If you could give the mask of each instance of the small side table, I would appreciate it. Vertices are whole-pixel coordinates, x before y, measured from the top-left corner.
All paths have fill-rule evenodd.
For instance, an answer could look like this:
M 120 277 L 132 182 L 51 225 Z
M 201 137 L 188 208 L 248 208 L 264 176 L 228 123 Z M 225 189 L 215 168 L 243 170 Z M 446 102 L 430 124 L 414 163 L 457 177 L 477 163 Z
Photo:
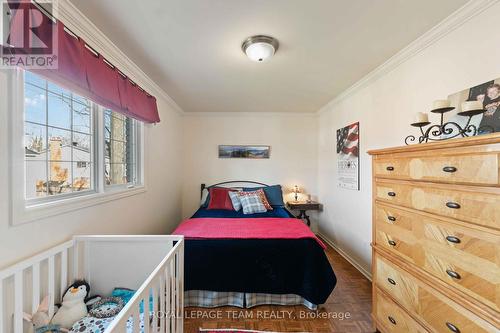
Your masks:
M 321 207 L 321 204 L 317 202 L 311 201 L 313 202 L 299 201 L 301 202 L 289 201 L 291 202 L 287 202 L 287 207 L 292 210 L 297 210 L 301 213 L 296 217 L 299 219 L 304 219 L 307 221 L 307 225 L 310 226 L 310 221 L 309 217 L 306 213 L 308 210 L 319 211 Z

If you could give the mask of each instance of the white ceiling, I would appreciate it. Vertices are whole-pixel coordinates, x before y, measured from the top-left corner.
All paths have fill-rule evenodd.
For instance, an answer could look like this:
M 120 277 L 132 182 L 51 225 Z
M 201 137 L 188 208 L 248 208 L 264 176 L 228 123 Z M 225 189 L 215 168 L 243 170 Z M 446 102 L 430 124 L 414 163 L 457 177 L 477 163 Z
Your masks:
M 187 112 L 315 112 L 340 93 L 463 5 L 468 0 L 227 0 L 73 0 L 74 4 L 159 85 Z M 246 58 L 240 47 L 243 39 L 256 34 L 268 34 L 280 40 L 280 47 L 275 57 L 264 63 L 255 63 Z

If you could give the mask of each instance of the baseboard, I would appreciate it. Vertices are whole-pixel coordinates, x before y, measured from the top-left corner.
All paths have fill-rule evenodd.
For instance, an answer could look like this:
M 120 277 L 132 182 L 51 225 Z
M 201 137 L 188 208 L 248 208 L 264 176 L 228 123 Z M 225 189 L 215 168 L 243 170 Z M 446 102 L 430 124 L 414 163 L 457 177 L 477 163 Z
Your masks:
M 316 234 L 321 238 L 337 252 L 352 265 L 363 275 L 371 282 L 372 281 L 372 277 L 371 272 L 370 272 L 363 268 L 360 264 L 344 251 L 333 243 L 330 239 L 320 232 Z

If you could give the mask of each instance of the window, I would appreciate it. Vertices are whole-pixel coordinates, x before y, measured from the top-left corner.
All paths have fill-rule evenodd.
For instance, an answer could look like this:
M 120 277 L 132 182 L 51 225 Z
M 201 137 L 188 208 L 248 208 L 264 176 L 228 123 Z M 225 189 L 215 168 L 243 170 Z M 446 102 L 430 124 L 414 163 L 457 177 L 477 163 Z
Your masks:
M 76 95 L 26 71 L 24 87 L 24 97 L 25 119 L 24 123 L 25 141 L 25 196 L 27 200 L 52 196 L 57 196 L 77 192 L 89 191 L 94 189 L 94 177 L 93 167 L 94 161 L 93 136 L 94 132 L 92 106 L 89 100 Z
M 104 110 L 104 135 L 105 139 L 104 143 L 105 159 L 105 183 L 107 186 L 114 185 L 120 185 L 127 184 L 132 185 L 137 182 L 137 146 L 136 142 L 137 130 L 137 121 L 118 113 L 108 110 Z
M 122 197 L 124 192 L 138 193 L 143 184 L 142 165 L 142 123 L 138 121 L 102 107 L 83 97 L 79 96 L 32 73 L 20 71 L 18 88 L 24 90 L 18 94 L 23 97 L 22 101 L 23 115 L 22 119 L 13 114 L 13 140 L 24 134 L 24 148 L 22 154 L 19 146 L 13 156 L 15 161 L 24 160 L 24 169 L 18 168 L 13 171 L 13 184 L 12 189 L 13 207 L 29 208 L 34 207 L 39 208 L 46 203 L 69 203 L 65 199 L 83 196 L 87 198 Z

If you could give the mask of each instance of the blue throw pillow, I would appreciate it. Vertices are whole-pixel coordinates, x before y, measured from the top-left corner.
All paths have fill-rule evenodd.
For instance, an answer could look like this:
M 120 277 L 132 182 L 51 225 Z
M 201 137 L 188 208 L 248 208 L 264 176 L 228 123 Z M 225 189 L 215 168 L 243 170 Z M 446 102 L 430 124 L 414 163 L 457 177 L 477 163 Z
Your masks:
M 263 189 L 267 198 L 268 201 L 271 206 L 284 206 L 282 189 L 281 185 L 271 185 L 273 186 L 261 187 L 247 188 L 243 188 L 243 191 L 247 192 L 254 191 L 259 189 Z

